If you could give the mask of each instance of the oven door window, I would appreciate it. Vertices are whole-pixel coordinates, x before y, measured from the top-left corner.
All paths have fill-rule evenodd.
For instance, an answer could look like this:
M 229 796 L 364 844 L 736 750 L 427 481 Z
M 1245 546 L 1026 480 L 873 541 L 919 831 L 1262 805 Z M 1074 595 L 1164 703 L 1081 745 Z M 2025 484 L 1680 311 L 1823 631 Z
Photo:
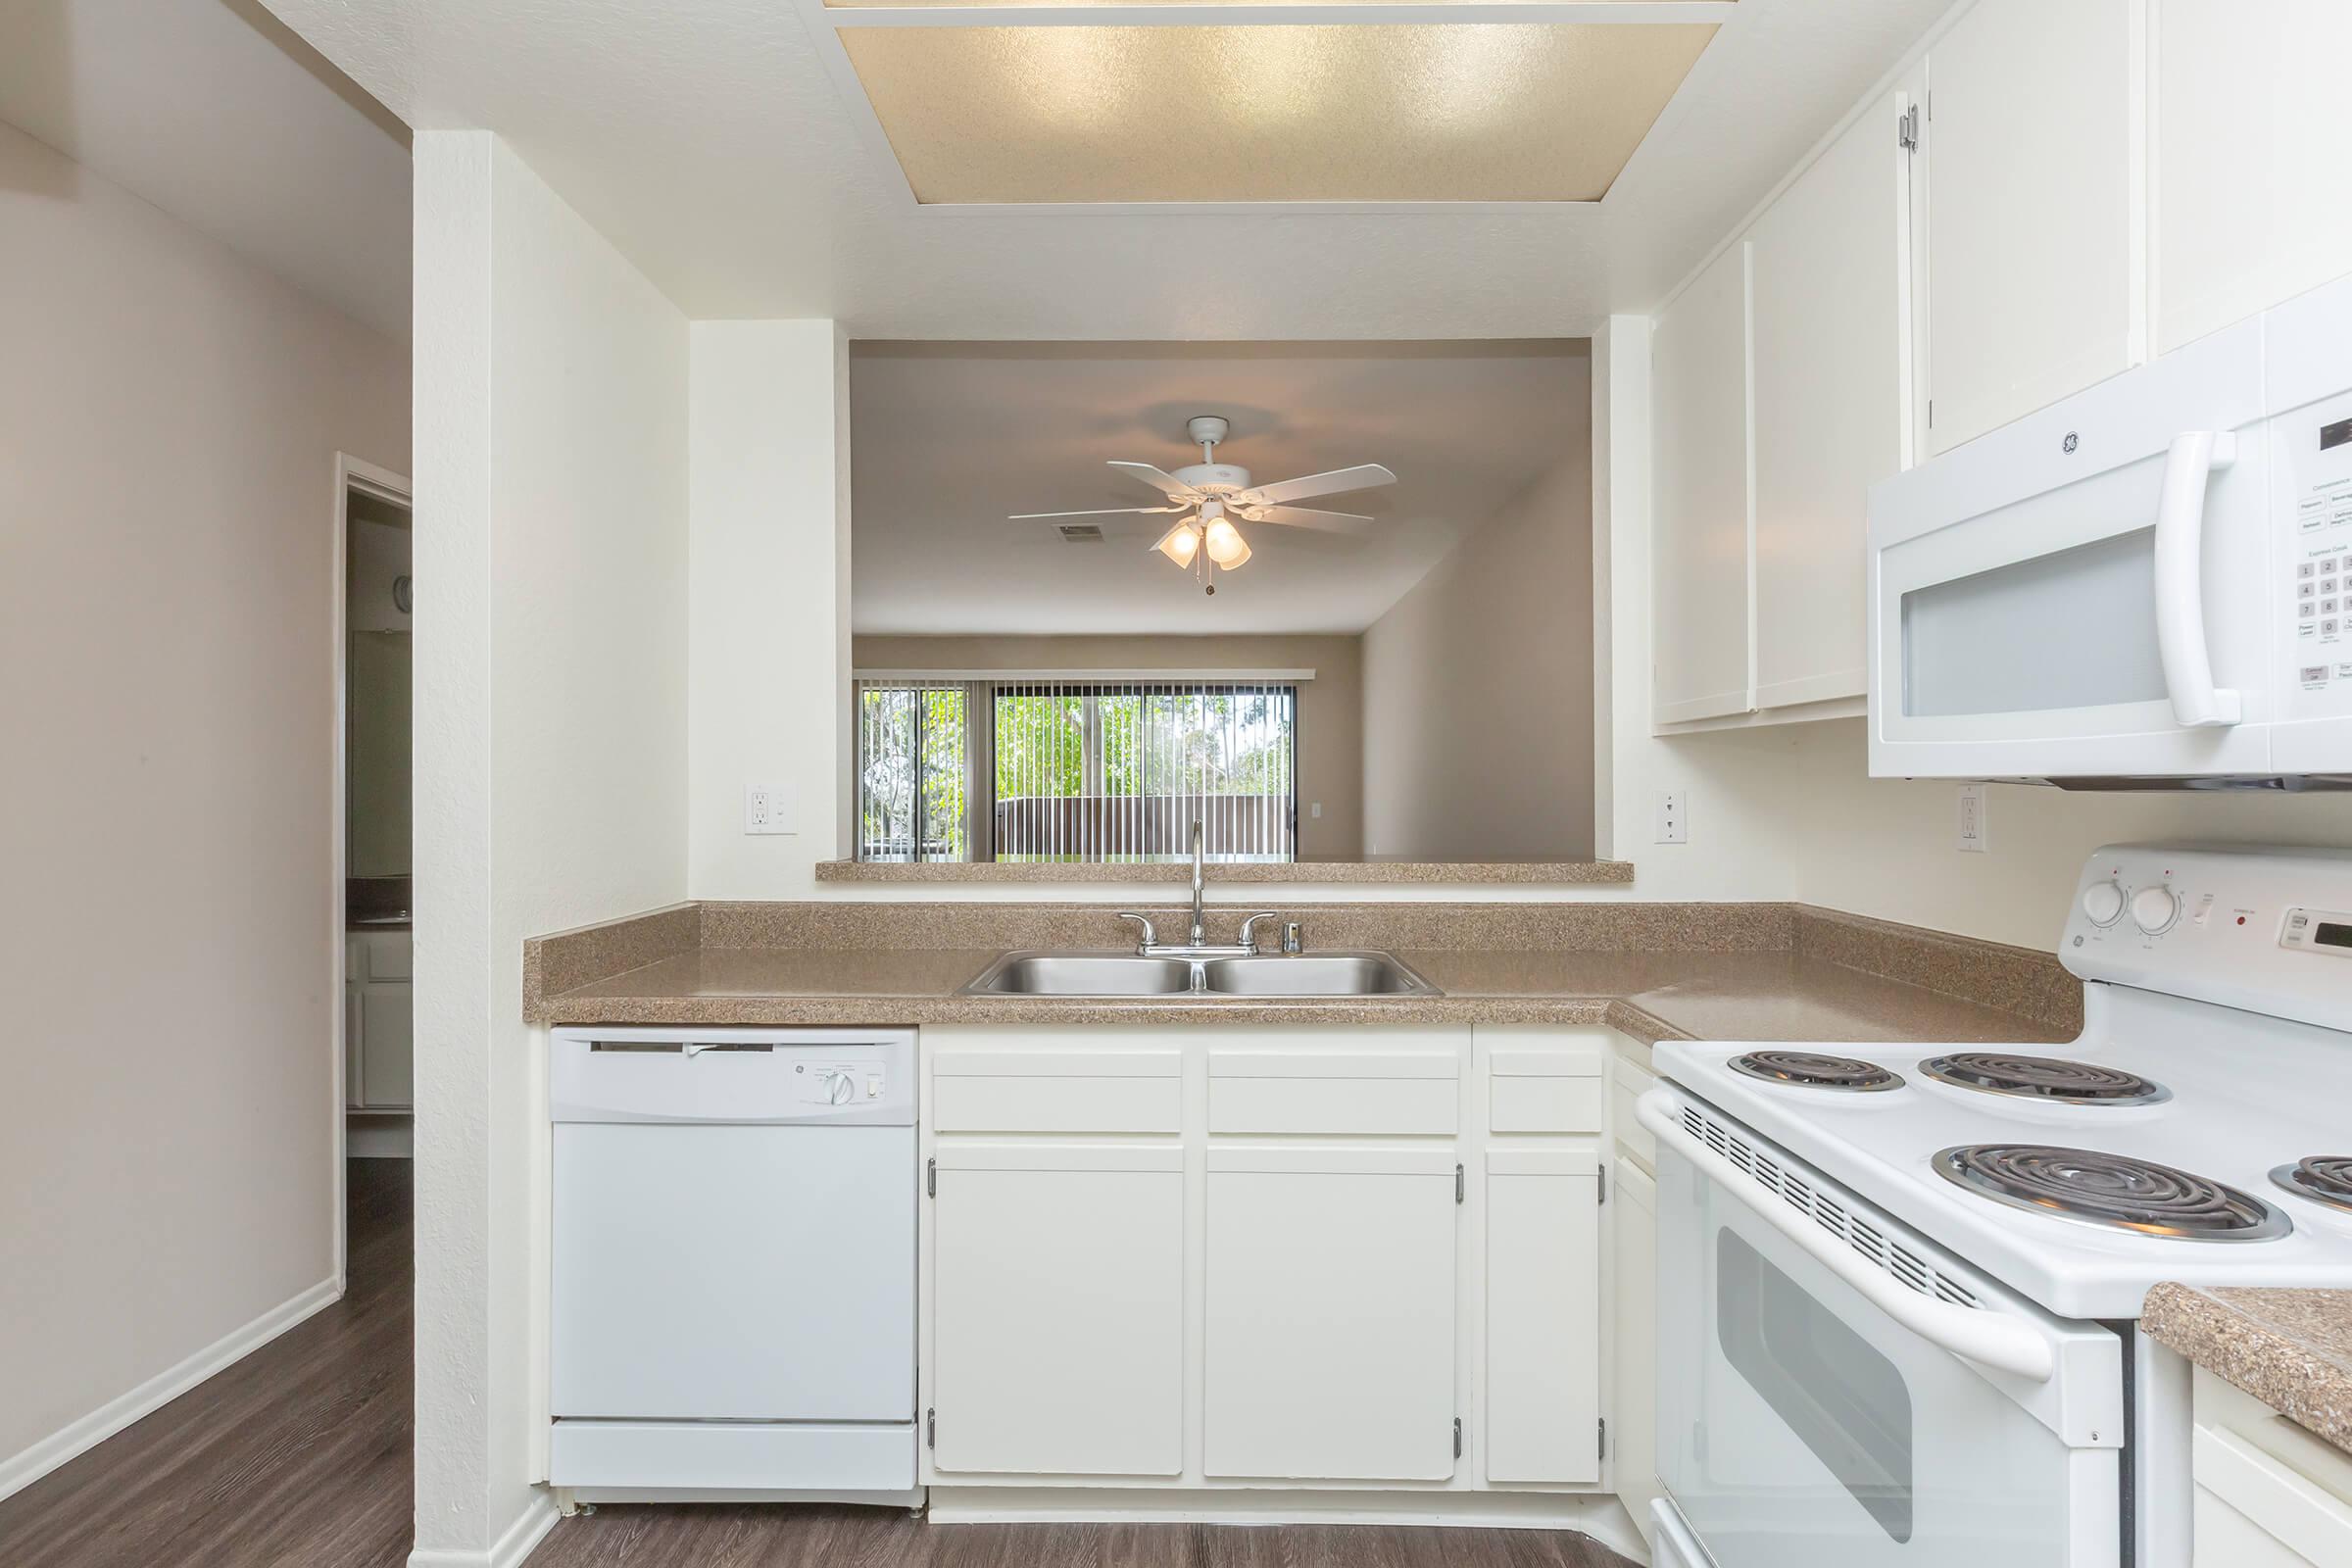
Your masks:
M 1716 1325 L 1724 1357 L 1896 1544 L 1908 1544 L 1913 1533 L 1913 1413 L 1910 1394 L 1897 1367 L 1738 1235 L 1728 1229 L 1718 1231 Z

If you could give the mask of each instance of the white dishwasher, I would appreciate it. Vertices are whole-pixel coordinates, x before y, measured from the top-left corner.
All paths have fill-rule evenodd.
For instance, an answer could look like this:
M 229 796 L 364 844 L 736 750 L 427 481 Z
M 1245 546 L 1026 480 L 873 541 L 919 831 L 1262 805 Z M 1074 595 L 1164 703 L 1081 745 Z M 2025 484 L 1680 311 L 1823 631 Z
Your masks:
M 919 1500 L 915 1419 L 917 1193 L 913 1033 L 906 1031 L 789 1031 L 580 1026 L 552 1034 L 551 1483 L 592 1497 L 819 1496 L 908 1503 Z

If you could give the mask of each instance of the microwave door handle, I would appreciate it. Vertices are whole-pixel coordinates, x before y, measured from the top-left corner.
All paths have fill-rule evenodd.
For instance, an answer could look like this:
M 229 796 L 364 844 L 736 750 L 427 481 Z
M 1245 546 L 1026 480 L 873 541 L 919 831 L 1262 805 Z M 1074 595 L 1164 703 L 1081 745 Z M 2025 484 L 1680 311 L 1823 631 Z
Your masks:
M 1922 1296 L 1853 1251 L 1849 1246 L 1765 1189 L 1746 1172 L 1689 1133 L 1674 1112 L 1672 1096 L 1654 1087 L 1636 1102 L 1637 1119 L 1663 1145 L 1692 1163 L 1718 1187 L 1736 1196 L 1754 1213 L 1898 1324 L 1932 1344 L 1971 1361 L 2034 1382 L 2049 1382 L 2056 1370 L 2056 1353 L 2049 1340 L 2032 1324 L 2020 1318 Z
M 2240 693 L 2214 685 L 2204 617 L 2202 568 L 2204 521 L 2210 473 L 2230 466 L 2236 459 L 2237 437 L 2233 432 L 2194 431 L 2176 435 L 2170 445 L 2163 473 L 2155 526 L 2154 561 L 2154 604 L 2158 647 L 2166 685 L 2178 723 L 2185 727 L 2227 726 L 2240 722 Z

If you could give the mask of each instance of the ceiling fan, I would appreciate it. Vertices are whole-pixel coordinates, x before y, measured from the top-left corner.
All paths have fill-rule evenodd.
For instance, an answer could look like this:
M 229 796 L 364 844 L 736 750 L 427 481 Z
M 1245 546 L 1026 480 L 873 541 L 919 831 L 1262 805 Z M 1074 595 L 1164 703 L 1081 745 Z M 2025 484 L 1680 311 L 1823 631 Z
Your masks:
M 1212 567 L 1233 570 L 1250 560 L 1251 551 L 1236 522 L 1266 523 L 1347 534 L 1360 533 L 1373 519 L 1369 516 L 1295 506 L 1295 501 L 1396 483 L 1396 474 L 1381 465 L 1364 465 L 1254 486 L 1249 469 L 1215 461 L 1214 450 L 1229 435 L 1229 421 L 1220 416 L 1196 416 L 1187 421 L 1188 438 L 1201 447 L 1202 462 L 1168 472 L 1151 464 L 1113 461 L 1109 465 L 1159 491 L 1170 503 L 1162 506 L 1014 514 L 1007 520 L 1036 520 L 1086 516 L 1185 514 L 1152 548 L 1178 565 L 1208 578 Z M 1205 581 L 1205 592 L 1214 595 L 1214 581 Z

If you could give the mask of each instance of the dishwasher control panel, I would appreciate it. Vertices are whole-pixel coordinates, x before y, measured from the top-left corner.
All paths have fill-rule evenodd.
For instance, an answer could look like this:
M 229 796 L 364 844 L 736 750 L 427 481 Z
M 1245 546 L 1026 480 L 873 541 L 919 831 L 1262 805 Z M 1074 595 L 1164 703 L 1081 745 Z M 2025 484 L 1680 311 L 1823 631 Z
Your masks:
M 915 1118 L 914 1037 L 912 1030 L 873 1031 L 567 1026 L 550 1034 L 550 1116 L 554 1122 L 705 1122 L 750 1124 L 912 1125 Z

